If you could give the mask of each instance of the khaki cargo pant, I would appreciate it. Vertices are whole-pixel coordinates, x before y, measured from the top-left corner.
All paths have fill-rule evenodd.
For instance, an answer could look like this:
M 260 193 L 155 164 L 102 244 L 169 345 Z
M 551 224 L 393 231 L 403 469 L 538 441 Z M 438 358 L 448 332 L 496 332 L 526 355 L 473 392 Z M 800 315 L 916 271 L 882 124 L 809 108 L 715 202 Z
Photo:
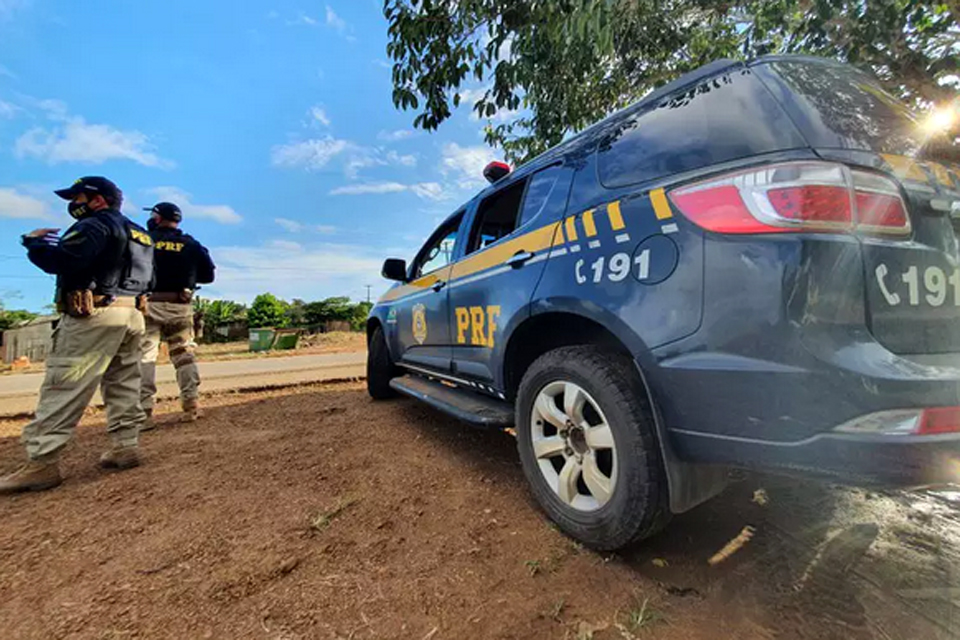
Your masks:
M 93 316 L 80 318 L 63 315 L 53 335 L 52 351 L 46 361 L 46 375 L 42 385 L 35 419 L 23 428 L 22 438 L 31 459 L 55 456 L 70 439 L 77 424 L 99 385 L 107 413 L 107 429 L 116 447 L 137 446 L 139 429 L 145 418 L 139 402 L 140 374 L 139 365 L 141 340 L 144 333 L 144 317 L 135 307 L 118 305 L 95 309 Z
M 142 378 L 140 400 L 143 409 L 153 409 L 156 390 L 156 364 L 161 340 L 167 342 L 171 361 L 175 368 L 182 404 L 186 405 L 190 401 L 197 400 L 200 380 L 194 354 L 196 344 L 194 340 L 193 321 L 193 312 L 191 304 L 165 302 L 150 302 L 147 309 L 146 322 L 146 332 L 142 347 L 141 372 Z

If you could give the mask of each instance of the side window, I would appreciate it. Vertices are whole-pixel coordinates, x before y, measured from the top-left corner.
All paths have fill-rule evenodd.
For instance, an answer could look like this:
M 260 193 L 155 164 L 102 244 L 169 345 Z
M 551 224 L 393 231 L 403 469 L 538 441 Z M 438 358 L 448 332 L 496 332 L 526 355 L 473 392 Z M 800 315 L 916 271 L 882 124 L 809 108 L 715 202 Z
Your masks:
M 518 226 L 520 207 L 527 179 L 521 179 L 493 194 L 481 202 L 478 209 L 473 233 L 467 253 L 471 253 L 487 246 L 512 233 Z
M 418 255 L 411 270 L 411 279 L 415 279 L 450 264 L 463 215 L 462 211 L 438 231 L 425 246 Z
M 543 170 L 535 174 L 530 178 L 529 183 L 517 224 L 518 228 L 537 217 L 546 207 L 554 192 L 558 188 L 563 170 L 561 166 L 557 165 Z

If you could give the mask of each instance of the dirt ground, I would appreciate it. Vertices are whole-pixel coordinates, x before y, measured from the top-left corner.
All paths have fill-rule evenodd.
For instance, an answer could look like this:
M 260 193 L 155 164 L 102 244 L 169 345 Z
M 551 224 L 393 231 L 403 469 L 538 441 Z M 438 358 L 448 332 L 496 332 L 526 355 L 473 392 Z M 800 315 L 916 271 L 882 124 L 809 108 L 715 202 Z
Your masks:
M 171 422 L 143 436 L 144 466 L 120 473 L 101 472 L 94 463 L 106 443 L 101 414 L 92 411 L 64 456 L 65 485 L 48 492 L 0 499 L 0 618 L 3 638 L 398 638 L 715 639 L 829 638 L 934 639 L 957 637 L 960 564 L 957 511 L 951 494 L 875 493 L 745 473 L 720 497 L 674 520 L 664 533 L 621 554 L 601 555 L 582 548 L 553 529 L 529 500 L 511 435 L 472 430 L 412 401 L 370 402 L 360 384 L 341 384 L 207 398 L 207 416 L 192 426 Z M 12 469 L 23 456 L 16 436 L 23 421 L 0 421 L 0 470 Z M 754 537 L 714 567 L 706 561 L 750 524 Z
M 202 361 L 228 360 L 248 358 L 277 357 L 284 357 L 292 355 L 306 355 L 366 351 L 366 334 L 362 332 L 332 332 L 324 334 L 309 335 L 301 337 L 297 349 L 260 352 L 249 352 L 249 342 L 244 341 L 221 343 L 202 344 L 198 346 L 196 354 L 198 359 Z

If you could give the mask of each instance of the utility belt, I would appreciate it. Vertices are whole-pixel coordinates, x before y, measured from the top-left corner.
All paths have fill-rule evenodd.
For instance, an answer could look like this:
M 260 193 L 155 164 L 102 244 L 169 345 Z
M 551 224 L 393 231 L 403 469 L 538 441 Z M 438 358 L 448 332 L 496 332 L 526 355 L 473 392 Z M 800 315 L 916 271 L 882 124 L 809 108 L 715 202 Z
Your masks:
M 116 296 L 95 294 L 88 289 L 63 292 L 56 305 L 58 312 L 77 318 L 85 318 L 91 316 L 96 308 L 103 308 L 112 306 L 119 307 L 135 308 L 142 313 L 146 313 L 147 299 L 146 295 L 134 296 Z
M 189 304 L 191 303 L 194 295 L 193 291 L 189 289 L 184 289 L 180 291 L 170 292 L 154 292 L 150 294 L 149 299 L 154 302 Z

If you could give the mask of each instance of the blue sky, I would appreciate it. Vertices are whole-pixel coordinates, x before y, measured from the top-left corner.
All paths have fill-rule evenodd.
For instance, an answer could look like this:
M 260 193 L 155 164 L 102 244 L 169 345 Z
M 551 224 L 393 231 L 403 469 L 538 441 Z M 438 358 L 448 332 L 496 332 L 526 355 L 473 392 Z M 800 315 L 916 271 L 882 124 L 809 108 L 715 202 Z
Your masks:
M 481 168 L 500 154 L 482 144 L 483 124 L 470 112 L 471 97 L 437 133 L 412 130 L 413 112 L 399 112 L 392 107 L 390 69 L 385 53 L 387 25 L 378 0 L 236 2 L 228 0 L 155 1 L 0 0 L 0 298 L 8 308 L 40 309 L 52 299 L 53 281 L 28 263 L 18 236 L 41 226 L 69 226 L 64 204 L 50 192 L 83 175 L 105 175 L 118 183 L 126 195 L 125 213 L 143 224 L 146 214 L 139 209 L 164 199 L 177 202 L 185 212 L 183 228 L 208 246 L 218 266 L 218 280 L 201 294 L 247 301 L 263 291 L 310 300 L 339 294 L 362 300 L 370 283 L 376 297 L 388 284 L 377 275 L 384 256 L 409 257 L 439 221 L 484 185 Z

